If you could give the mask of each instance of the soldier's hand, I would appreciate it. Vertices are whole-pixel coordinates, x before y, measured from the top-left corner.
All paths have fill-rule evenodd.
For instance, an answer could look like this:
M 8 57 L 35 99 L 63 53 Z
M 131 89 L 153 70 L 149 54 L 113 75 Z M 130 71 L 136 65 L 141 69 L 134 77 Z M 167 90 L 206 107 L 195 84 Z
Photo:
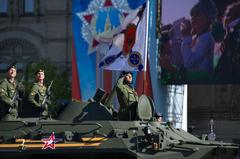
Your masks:
M 45 110 L 47 106 L 46 104 L 41 104 L 40 107 Z
M 47 98 L 46 103 L 50 105 L 51 104 L 51 100 L 48 100 Z
M 126 76 L 126 74 L 124 74 L 119 77 L 121 78 L 125 78 Z
M 12 108 L 9 108 L 8 112 L 12 114 L 17 114 L 17 110 Z
M 24 85 L 20 84 L 18 84 L 16 88 L 18 91 L 23 92 L 25 91 L 25 89 Z
M 11 101 L 10 103 L 10 107 L 13 108 L 15 108 L 17 104 L 15 103 L 17 102 Z
M 51 91 L 46 91 L 46 95 L 48 96 L 51 96 Z

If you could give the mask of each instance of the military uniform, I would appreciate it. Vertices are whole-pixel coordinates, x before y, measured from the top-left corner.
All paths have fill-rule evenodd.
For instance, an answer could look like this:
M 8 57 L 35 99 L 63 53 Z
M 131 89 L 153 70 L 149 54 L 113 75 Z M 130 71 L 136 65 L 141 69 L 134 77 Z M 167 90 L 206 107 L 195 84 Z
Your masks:
M 34 83 L 28 98 L 30 102 L 33 106 L 34 107 L 39 110 L 38 111 L 39 115 L 44 117 L 48 116 L 48 109 L 46 105 L 44 106 L 42 106 L 42 103 L 46 94 L 46 92 L 47 88 L 43 85 L 41 85 L 38 83 Z
M 138 96 L 134 89 L 129 85 L 123 82 L 125 77 L 121 77 L 118 81 L 116 85 L 116 89 L 118 100 L 120 105 L 119 112 L 119 118 L 122 120 L 134 120 L 136 117 L 136 108 L 138 101 Z
M 14 95 L 17 90 L 18 82 L 15 80 L 12 84 L 6 77 L 0 84 L 0 99 L 1 103 L 0 107 L 1 113 L 1 120 L 12 120 L 17 118 L 18 114 L 18 107 L 19 103 L 17 99 L 15 102 L 14 104 L 12 100 L 14 96 Z

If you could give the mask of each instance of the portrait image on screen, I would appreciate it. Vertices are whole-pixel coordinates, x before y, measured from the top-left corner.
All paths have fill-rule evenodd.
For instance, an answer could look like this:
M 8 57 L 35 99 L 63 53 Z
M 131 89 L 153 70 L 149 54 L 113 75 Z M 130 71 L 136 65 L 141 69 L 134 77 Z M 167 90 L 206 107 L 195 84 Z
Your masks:
M 161 37 L 160 41 L 161 45 L 159 49 L 159 64 L 161 68 L 161 84 L 209 84 L 240 83 L 240 6 L 240 2 L 236 0 L 227 1 L 221 0 L 181 0 L 183 1 L 173 0 L 170 1 L 164 0 L 162 2 L 161 33 Z

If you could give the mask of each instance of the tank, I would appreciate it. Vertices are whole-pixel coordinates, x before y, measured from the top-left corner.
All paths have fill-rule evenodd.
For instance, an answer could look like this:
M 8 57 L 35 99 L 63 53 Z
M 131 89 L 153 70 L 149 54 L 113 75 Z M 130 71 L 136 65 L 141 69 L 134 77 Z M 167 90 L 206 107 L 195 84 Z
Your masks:
M 177 129 L 172 126 L 171 122 L 158 122 L 154 117 L 154 104 L 150 97 L 143 95 L 140 98 L 136 109 L 137 119 L 133 120 L 127 120 L 123 121 L 118 119 L 118 113 L 112 108 L 112 95 L 106 98 L 103 90 L 99 89 L 93 98 L 88 101 L 73 101 L 63 108 L 57 119 L 45 120 L 40 120 L 37 118 L 23 118 L 13 121 L 4 121 L 0 122 L 0 158 L 7 159 L 13 158 L 24 159 L 36 158 L 43 159 L 74 159 L 78 158 L 83 159 L 154 159 L 152 158 L 160 159 L 229 159 L 238 158 L 238 152 L 239 146 L 235 144 L 214 141 L 202 140 L 181 129 Z

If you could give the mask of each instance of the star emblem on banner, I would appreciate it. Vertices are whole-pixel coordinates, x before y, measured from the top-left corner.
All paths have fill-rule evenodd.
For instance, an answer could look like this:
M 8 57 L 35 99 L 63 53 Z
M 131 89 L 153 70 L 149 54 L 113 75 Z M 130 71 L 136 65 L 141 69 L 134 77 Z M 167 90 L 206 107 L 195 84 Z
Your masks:
M 53 149 L 55 149 L 55 144 L 58 142 L 62 141 L 62 139 L 56 138 L 55 137 L 54 132 L 52 132 L 52 134 L 48 137 L 50 138 L 44 138 L 40 141 L 44 142 L 44 144 L 42 148 L 42 150 L 44 150 L 48 148 Z
M 78 17 L 82 22 L 81 33 L 83 38 L 88 44 L 88 54 L 95 53 L 93 52 L 98 51 L 98 53 L 104 54 L 107 52 L 109 45 L 112 40 L 113 35 L 118 31 L 118 27 L 131 10 L 128 5 L 128 4 L 127 0 L 121 0 L 123 1 L 115 0 L 92 0 L 89 5 L 87 9 L 83 12 L 79 12 L 76 14 Z

